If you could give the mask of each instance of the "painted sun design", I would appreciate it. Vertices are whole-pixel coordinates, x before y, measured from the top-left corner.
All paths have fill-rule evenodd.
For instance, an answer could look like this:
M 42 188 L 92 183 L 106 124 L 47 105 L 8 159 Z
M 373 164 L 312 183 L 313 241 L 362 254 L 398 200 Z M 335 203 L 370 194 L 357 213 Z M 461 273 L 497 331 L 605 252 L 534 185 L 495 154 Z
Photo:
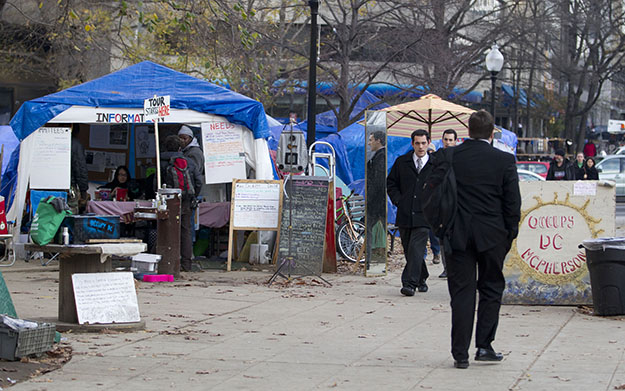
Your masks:
M 514 241 L 504 268 L 506 272 L 521 271 L 520 282 L 527 283 L 530 279 L 547 284 L 558 285 L 565 283 L 572 283 L 580 287 L 586 284 L 581 281 L 587 274 L 585 251 L 578 248 L 579 243 L 574 238 L 595 238 L 603 232 L 598 226 L 603 219 L 591 216 L 587 209 L 591 200 L 587 198 L 582 205 L 577 205 L 571 202 L 569 193 L 562 201 L 556 192 L 552 201 L 545 201 L 539 196 L 532 197 L 537 201 L 536 205 L 522 211 L 519 226 L 519 237 Z

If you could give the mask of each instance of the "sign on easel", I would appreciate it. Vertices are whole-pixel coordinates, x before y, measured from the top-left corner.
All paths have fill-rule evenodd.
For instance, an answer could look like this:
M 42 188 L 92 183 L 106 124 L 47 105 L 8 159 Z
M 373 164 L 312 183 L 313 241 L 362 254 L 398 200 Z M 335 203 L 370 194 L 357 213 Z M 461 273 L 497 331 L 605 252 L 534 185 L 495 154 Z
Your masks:
M 234 230 L 258 231 L 263 230 L 276 231 L 279 229 L 283 194 L 281 180 L 239 180 L 235 179 L 232 183 L 232 192 L 229 237 L 227 267 L 227 271 L 231 271 L 231 265 L 233 249 Z
M 79 324 L 95 324 L 128 323 L 140 321 L 140 316 L 133 276 L 133 272 L 113 272 L 109 273 L 77 273 L 72 275 L 72 281 L 76 307 Z

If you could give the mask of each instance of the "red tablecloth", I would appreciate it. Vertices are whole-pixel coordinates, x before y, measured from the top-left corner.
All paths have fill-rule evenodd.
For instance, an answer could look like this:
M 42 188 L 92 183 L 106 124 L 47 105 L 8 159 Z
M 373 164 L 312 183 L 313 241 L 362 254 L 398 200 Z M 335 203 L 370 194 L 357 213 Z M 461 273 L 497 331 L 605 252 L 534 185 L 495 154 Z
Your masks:
M 122 221 L 121 216 L 127 213 L 134 212 L 135 207 L 138 202 L 140 206 L 148 207 L 152 205 L 152 202 L 148 200 L 143 200 L 141 201 L 128 201 L 124 202 L 120 201 L 89 201 L 87 205 L 87 213 L 94 213 L 98 215 L 119 215 Z
M 230 217 L 230 202 L 210 203 L 204 202 L 199 204 L 199 224 L 206 227 L 219 228 L 227 225 Z
M 227 225 L 230 217 L 230 202 L 212 203 L 205 202 L 199 204 L 199 223 L 203 226 L 215 228 L 219 228 Z M 120 202 L 118 201 L 89 201 L 87 205 L 87 212 L 99 215 L 117 215 L 121 216 L 127 213 L 133 212 L 137 201 Z M 138 201 L 140 206 L 151 207 L 151 201 Z

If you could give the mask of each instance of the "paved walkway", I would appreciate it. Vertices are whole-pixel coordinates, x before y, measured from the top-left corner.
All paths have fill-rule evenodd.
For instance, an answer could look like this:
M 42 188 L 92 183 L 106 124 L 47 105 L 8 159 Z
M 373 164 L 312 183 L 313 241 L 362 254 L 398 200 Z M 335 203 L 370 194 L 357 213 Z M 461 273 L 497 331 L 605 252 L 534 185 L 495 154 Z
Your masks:
M 203 272 L 185 275 L 187 279 L 173 283 L 141 284 L 138 288 L 140 309 L 147 326 L 147 331 L 125 334 L 64 334 L 75 355 L 62 369 L 14 386 L 14 390 L 190 390 L 296 390 L 323 389 L 358 390 L 612 390 L 625 388 L 625 318 L 603 318 L 591 316 L 573 307 L 503 306 L 496 347 L 506 355 L 504 361 L 496 365 L 472 362 L 468 370 L 454 369 L 450 353 L 450 313 L 445 280 L 431 278 L 429 292 L 408 298 L 399 295 L 399 272 L 377 279 L 354 276 L 326 276 L 335 286 L 327 288 L 310 281 L 305 285 L 267 287 L 264 283 L 271 274 L 258 272 Z M 56 317 L 58 275 L 53 265 L 19 272 L 32 266 L 19 261 L 15 267 L 2 270 L 20 316 L 26 318 Z M 430 266 L 432 277 L 440 273 L 440 265 Z

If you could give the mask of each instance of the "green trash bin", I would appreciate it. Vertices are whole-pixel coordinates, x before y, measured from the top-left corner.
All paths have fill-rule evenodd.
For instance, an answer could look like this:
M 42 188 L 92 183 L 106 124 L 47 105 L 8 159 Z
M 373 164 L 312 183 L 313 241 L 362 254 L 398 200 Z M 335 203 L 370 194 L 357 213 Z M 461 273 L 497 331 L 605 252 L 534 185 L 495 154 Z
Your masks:
M 606 316 L 625 315 L 625 238 L 621 237 L 614 238 L 600 238 L 583 241 L 581 247 L 585 248 L 590 278 L 594 311 L 595 315 Z

